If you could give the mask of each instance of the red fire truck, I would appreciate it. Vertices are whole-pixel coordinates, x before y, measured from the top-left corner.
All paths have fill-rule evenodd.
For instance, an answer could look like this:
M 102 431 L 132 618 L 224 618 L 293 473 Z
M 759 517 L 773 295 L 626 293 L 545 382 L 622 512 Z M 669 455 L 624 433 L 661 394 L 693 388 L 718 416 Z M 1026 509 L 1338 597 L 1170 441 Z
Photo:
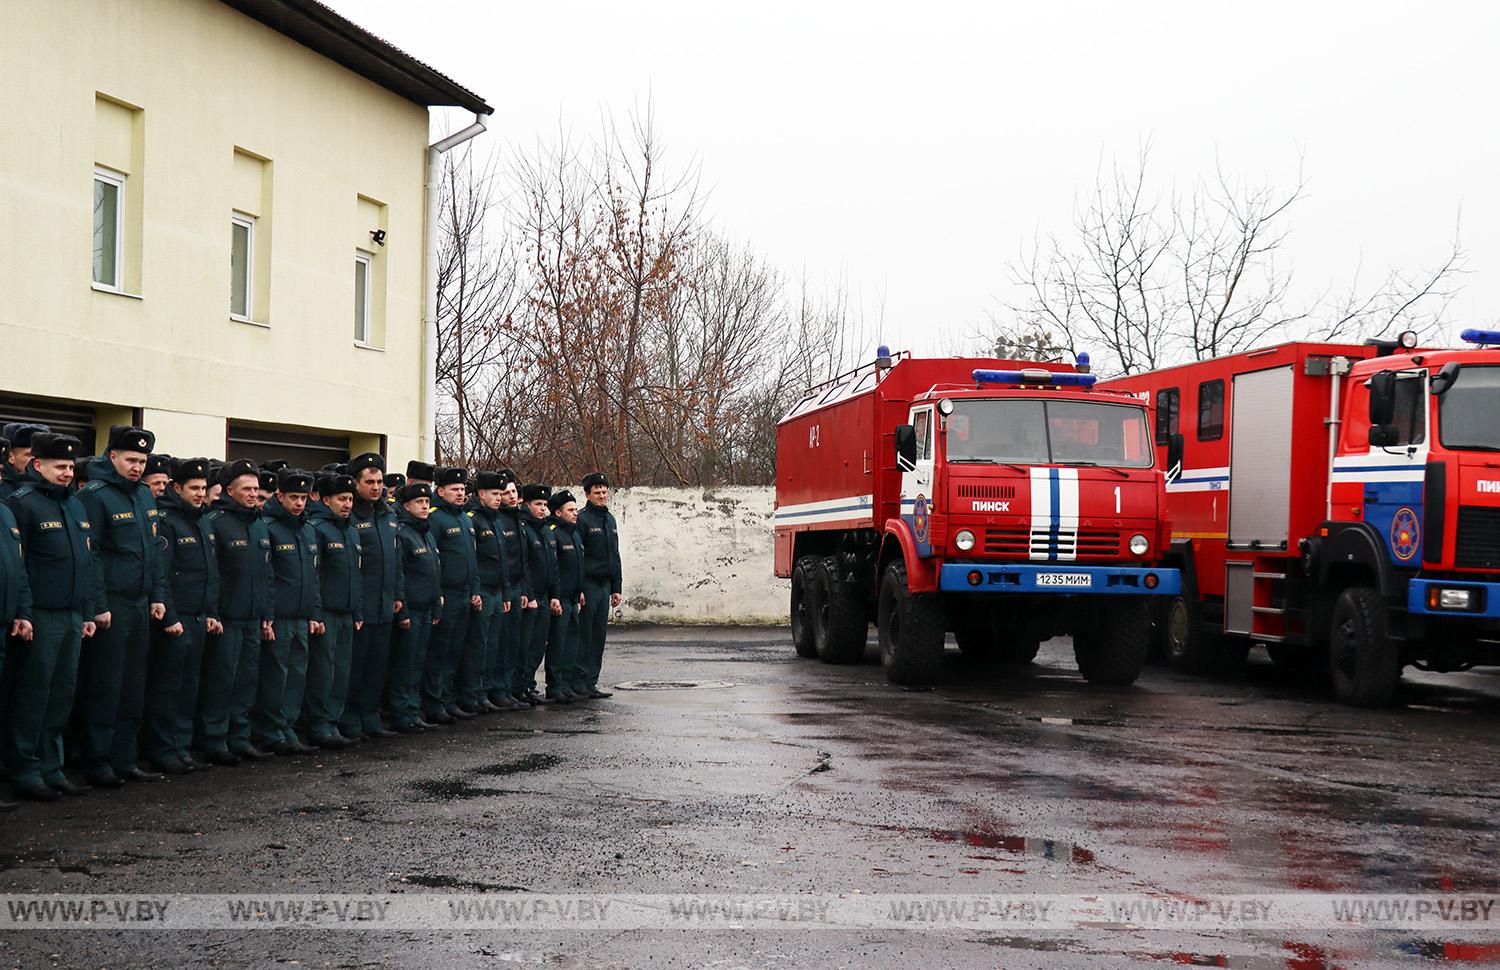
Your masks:
M 1150 598 L 1174 595 L 1181 587 L 1177 570 L 1158 567 L 1169 533 L 1162 519 L 1164 480 L 1152 449 L 1147 401 L 1142 395 L 1100 391 L 1085 366 L 988 359 L 918 359 L 881 348 L 875 361 L 809 390 L 778 425 L 775 530 L 775 573 L 791 579 L 792 633 L 797 653 L 839 664 L 862 659 L 870 621 L 878 627 L 881 655 L 891 681 L 918 684 L 936 676 L 950 629 L 964 654 L 1011 662 L 1030 662 L 1043 639 L 1072 632 L 1078 669 L 1091 683 L 1126 684 L 1136 679 L 1150 646 Z
M 1251 644 L 1265 644 L 1277 664 L 1328 667 L 1337 696 L 1350 703 L 1372 705 L 1391 701 L 1405 664 L 1441 672 L 1500 662 L 1500 349 L 1500 332 L 1464 332 L 1471 349 L 1418 349 L 1416 334 L 1358 345 L 1297 342 L 1115 380 L 1108 387 L 1151 394 L 1156 407 L 1155 443 L 1166 456 L 1168 503 L 1174 532 L 1168 559 L 1183 570 L 1182 594 L 1166 602 L 1162 625 L 1165 650 L 1174 665 L 1199 669 L 1225 660 L 1241 661 Z

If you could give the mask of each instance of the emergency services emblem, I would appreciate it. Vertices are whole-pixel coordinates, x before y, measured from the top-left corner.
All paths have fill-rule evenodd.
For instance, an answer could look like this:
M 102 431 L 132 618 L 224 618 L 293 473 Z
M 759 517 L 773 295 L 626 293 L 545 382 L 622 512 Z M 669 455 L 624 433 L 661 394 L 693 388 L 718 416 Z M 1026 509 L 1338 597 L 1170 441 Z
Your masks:
M 929 516 L 929 503 L 927 498 L 919 493 L 914 502 L 914 529 L 916 541 L 925 544 L 928 540 Z
M 1416 515 L 1410 507 L 1403 507 L 1397 511 L 1393 517 L 1391 529 L 1391 544 L 1395 556 L 1403 562 L 1411 560 L 1416 554 L 1420 543 L 1420 526 Z

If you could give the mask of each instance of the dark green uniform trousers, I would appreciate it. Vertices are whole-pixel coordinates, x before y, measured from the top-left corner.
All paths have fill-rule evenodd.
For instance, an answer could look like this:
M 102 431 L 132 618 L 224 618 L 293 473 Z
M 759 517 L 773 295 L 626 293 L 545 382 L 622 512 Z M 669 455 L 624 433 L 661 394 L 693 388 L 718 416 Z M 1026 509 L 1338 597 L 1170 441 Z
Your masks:
M 207 679 L 217 686 L 205 689 L 202 703 L 205 728 L 205 751 L 219 750 L 213 743 L 212 719 L 217 717 L 218 691 L 224 671 L 232 662 L 232 676 L 229 680 L 227 728 L 224 745 L 232 752 L 246 752 L 253 744 L 252 717 L 259 689 L 259 669 L 262 646 L 260 622 L 253 620 L 225 622 L 225 633 L 219 638 L 224 645 L 221 657 L 209 666 L 211 672 Z
M 520 661 L 513 676 L 514 694 L 518 697 L 533 691 L 537 688 L 536 674 L 544 656 L 549 628 L 550 613 L 546 603 L 523 611 L 519 639 Z
M 512 696 L 514 680 L 520 661 L 520 639 L 523 612 L 520 607 L 520 596 L 510 599 L 510 610 L 506 613 L 503 608 L 495 615 L 489 634 L 492 645 L 492 660 L 486 694 L 489 700 L 497 703 Z
M 157 629 L 153 631 L 147 690 L 147 716 L 143 744 L 147 755 L 152 761 L 159 762 L 188 756 L 193 737 L 194 714 L 201 674 L 201 664 L 206 633 L 204 616 L 182 616 L 183 633 L 172 637 Z
M 283 742 L 297 743 L 294 726 L 301 708 L 305 687 L 309 642 L 308 621 L 304 619 L 278 619 L 272 624 L 276 640 L 262 642 L 256 702 L 252 717 L 254 741 L 262 748 Z
M 348 702 L 355 630 L 353 615 L 329 610 L 323 613 L 324 633 L 310 636 L 304 701 L 302 711 L 308 734 L 315 740 L 329 739 L 339 734 L 338 726 Z
M 361 629 L 354 632 L 354 654 L 362 663 L 352 666 L 349 697 L 340 725 L 341 733 L 352 737 L 358 734 L 373 734 L 383 729 L 380 713 L 380 707 L 386 693 L 394 626 L 391 622 L 373 623 L 366 620 Z
M 195 723 L 195 732 L 198 745 L 206 752 L 221 753 L 227 751 L 230 713 L 240 649 L 244 638 L 244 630 L 226 622 L 223 635 L 205 635 L 201 664 Z
M 563 693 L 578 693 L 582 692 L 576 681 L 579 625 L 579 608 L 576 602 L 564 601 L 561 615 L 549 615 L 550 620 L 545 650 L 546 696 L 553 696 Z
M 67 727 L 73 705 L 82 634 L 83 615 L 78 611 L 33 609 L 33 641 L 12 641 L 5 674 L 9 689 L 4 705 L 9 718 L 5 747 L 5 762 L 12 784 L 19 788 L 63 781 L 63 732 Z
M 409 630 L 394 626 L 388 682 L 387 706 L 391 713 L 394 727 L 399 729 L 413 726 L 423 714 L 421 688 L 433 628 L 431 611 L 407 610 L 411 623 Z
M 481 593 L 482 607 L 479 612 L 471 614 L 466 641 L 457 677 L 456 688 L 457 703 L 471 710 L 478 708 L 488 695 L 495 654 L 498 647 L 498 638 L 504 601 L 498 590 L 483 589 Z
M 149 606 L 146 599 L 118 599 L 110 597 L 107 604 L 112 619 L 109 628 L 97 630 L 80 662 L 77 705 L 84 774 L 91 778 L 109 774 L 124 775 L 137 767 L 139 736 L 144 705 L 149 637 Z
M 585 580 L 583 587 L 586 601 L 580 616 L 580 635 L 578 684 L 587 690 L 597 690 L 601 670 L 610 609 L 610 585 L 609 581 Z
M 430 720 L 440 712 L 456 709 L 455 679 L 466 644 L 469 625 L 474 614 L 468 595 L 464 591 L 444 589 L 444 604 L 441 608 L 441 622 L 434 628 L 429 645 L 422 686 L 423 707 Z

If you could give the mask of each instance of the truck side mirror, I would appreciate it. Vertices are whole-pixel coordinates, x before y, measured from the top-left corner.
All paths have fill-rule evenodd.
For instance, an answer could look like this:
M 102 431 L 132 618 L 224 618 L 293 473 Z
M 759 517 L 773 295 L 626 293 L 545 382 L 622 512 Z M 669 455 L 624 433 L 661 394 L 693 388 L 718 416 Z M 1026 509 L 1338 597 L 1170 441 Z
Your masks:
M 1170 482 L 1175 481 L 1181 474 L 1185 448 L 1185 438 L 1180 432 L 1169 436 L 1167 445 L 1166 470 L 1166 480 Z
M 916 430 L 914 426 L 909 424 L 904 424 L 896 427 L 894 432 L 897 462 L 899 468 L 904 471 L 909 471 L 915 469 L 917 457 L 917 445 Z
M 1371 377 L 1369 383 L 1369 419 L 1372 426 L 1392 425 L 1395 415 L 1395 403 L 1396 375 L 1394 371 L 1379 371 Z
M 1429 388 L 1431 395 L 1440 396 L 1447 392 L 1456 381 L 1462 365 L 1456 361 L 1451 361 L 1443 366 L 1439 372 L 1431 378 Z

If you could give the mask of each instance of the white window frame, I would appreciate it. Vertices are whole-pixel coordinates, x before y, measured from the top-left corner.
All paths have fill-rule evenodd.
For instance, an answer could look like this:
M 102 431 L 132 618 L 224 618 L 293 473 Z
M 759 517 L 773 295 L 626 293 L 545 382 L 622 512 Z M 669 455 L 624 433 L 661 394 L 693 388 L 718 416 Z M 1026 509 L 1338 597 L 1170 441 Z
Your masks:
M 361 335 L 355 338 L 354 343 L 357 347 L 374 349 L 374 345 L 371 341 L 372 319 L 372 308 L 371 304 L 373 265 L 373 255 L 362 250 L 356 250 L 355 257 L 356 265 L 363 264 L 364 268 L 363 294 L 355 294 L 362 297 L 363 314 Z
M 124 213 L 126 201 L 126 183 L 128 178 L 126 174 L 101 166 L 95 166 L 91 190 L 94 183 L 102 181 L 114 186 L 117 193 L 117 203 L 115 213 L 113 268 L 115 272 L 115 280 L 109 283 L 93 280 L 93 272 L 91 264 L 91 286 L 95 289 L 113 293 L 124 293 L 124 266 L 123 261 L 124 239 Z M 91 239 L 91 262 L 92 264 L 92 237 Z M 90 223 L 92 236 L 92 217 Z
M 232 235 L 234 226 L 243 226 L 247 229 L 246 262 L 246 272 L 245 314 L 241 315 L 233 312 L 232 307 L 233 294 L 231 294 L 231 306 L 230 319 L 237 322 L 256 324 L 254 313 L 254 279 L 255 227 L 256 217 L 233 211 L 231 219 Z M 231 237 L 231 254 L 234 241 Z M 233 288 L 233 279 L 230 284 Z

